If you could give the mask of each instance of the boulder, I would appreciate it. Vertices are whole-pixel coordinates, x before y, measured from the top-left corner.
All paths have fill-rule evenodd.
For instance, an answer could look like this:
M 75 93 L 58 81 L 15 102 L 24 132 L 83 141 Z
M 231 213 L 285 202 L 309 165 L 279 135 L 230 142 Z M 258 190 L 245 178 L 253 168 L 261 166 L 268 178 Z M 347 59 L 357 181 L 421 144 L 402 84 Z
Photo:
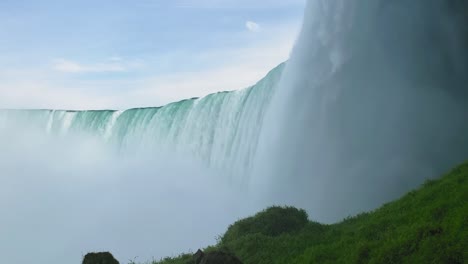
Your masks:
M 97 253 L 90 253 L 86 254 L 83 260 L 82 264 L 119 264 L 119 262 L 115 259 L 111 253 L 107 252 L 101 252 Z

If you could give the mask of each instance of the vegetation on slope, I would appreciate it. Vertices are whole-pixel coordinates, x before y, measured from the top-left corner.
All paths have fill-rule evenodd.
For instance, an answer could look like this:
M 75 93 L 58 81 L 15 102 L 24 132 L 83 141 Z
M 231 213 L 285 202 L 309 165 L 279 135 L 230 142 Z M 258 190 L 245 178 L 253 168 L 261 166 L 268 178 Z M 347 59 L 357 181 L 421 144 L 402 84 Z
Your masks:
M 217 245 L 205 249 L 206 251 L 215 250 L 229 251 L 237 255 L 245 264 L 278 263 L 463 263 L 468 262 L 468 163 L 464 163 L 440 179 L 427 181 L 419 190 L 411 191 L 400 199 L 384 205 L 375 211 L 361 214 L 332 225 L 326 225 L 308 221 L 305 211 L 289 207 L 271 207 L 253 216 L 234 223 L 220 239 Z M 193 261 L 190 253 L 174 258 L 168 258 L 152 264 L 187 264 Z

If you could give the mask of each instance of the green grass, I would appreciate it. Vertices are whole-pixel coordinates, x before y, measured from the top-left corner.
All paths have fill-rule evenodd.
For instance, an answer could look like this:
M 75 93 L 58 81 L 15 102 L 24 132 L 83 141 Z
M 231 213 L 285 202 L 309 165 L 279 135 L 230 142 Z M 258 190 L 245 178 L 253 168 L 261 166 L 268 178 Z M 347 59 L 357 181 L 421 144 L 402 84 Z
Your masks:
M 218 244 L 204 250 L 224 250 L 235 253 L 245 264 L 300 263 L 468 263 L 468 163 L 464 163 L 439 179 L 428 181 L 417 190 L 410 192 L 400 199 L 384 205 L 377 210 L 348 218 L 337 224 L 327 225 L 308 221 L 306 212 L 290 207 L 271 207 L 254 216 L 235 222 L 219 240 Z M 190 253 L 173 258 L 168 258 L 152 264 L 183 264 L 192 263 Z

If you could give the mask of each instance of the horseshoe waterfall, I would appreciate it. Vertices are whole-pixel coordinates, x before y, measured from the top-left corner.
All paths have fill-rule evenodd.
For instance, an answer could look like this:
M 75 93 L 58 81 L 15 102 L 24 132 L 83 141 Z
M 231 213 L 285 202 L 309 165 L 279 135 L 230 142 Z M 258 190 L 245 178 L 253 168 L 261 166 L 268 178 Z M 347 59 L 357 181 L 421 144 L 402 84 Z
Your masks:
M 306 6 L 302 30 L 288 61 L 275 68 L 256 84 L 246 89 L 212 94 L 202 98 L 193 98 L 159 107 L 122 110 L 0 110 L 0 172 L 0 210 L 11 210 L 0 219 L 0 226 L 12 226 L 0 235 L 0 245 L 28 250 L 30 256 L 2 253 L 12 263 L 66 263 L 78 248 L 89 251 L 100 250 L 99 245 L 106 244 L 121 259 L 131 259 L 135 254 L 149 260 L 152 254 L 170 255 L 185 249 L 194 249 L 201 243 L 208 244 L 232 222 L 272 204 L 297 206 L 306 209 L 311 219 L 327 223 L 337 222 L 347 216 L 374 209 L 416 187 L 429 178 L 435 177 L 468 158 L 468 4 L 463 1 L 416 0 L 400 1 L 368 0 L 309 0 Z M 165 242 L 157 248 L 150 247 L 154 239 Z M 42 248 L 44 238 L 49 242 L 47 248 Z M 19 239 L 12 241 L 6 239 L 13 236 Z M 175 241 L 166 241 L 169 234 Z

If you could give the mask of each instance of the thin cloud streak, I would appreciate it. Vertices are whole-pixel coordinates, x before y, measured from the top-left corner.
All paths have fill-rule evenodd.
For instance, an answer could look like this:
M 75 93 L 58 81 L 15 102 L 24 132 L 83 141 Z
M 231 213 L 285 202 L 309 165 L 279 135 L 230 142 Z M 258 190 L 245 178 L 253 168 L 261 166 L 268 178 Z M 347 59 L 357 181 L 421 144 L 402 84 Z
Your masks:
M 54 70 L 61 72 L 68 73 L 97 73 L 120 72 L 124 72 L 128 71 L 138 65 L 135 63 L 127 63 L 123 62 L 121 58 L 117 57 L 111 57 L 108 62 L 92 64 L 82 64 L 71 60 L 63 59 L 58 59 L 54 60 L 54 64 L 53 66 Z

